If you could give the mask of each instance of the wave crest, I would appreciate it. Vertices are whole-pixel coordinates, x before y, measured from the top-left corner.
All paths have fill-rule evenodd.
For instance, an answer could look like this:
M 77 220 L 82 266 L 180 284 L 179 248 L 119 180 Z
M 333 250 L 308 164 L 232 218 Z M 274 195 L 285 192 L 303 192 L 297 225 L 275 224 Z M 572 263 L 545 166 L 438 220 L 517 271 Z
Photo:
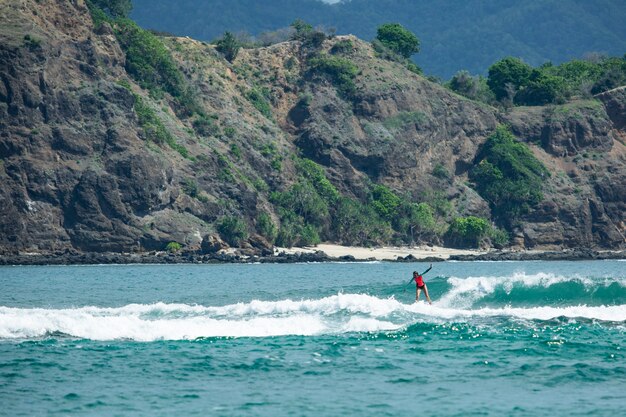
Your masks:
M 318 299 L 300 300 L 258 301 L 221 306 L 209 306 L 159 303 L 151 304 L 131 304 L 117 308 L 89 307 L 63 309 L 21 308 L 0 307 L 0 339 L 31 339 L 63 334 L 73 337 L 95 340 L 126 339 L 140 341 L 169 340 L 189 340 L 208 337 L 263 337 L 293 335 L 307 336 L 359 332 L 395 331 L 420 322 L 435 322 L 456 321 L 477 322 L 484 318 L 504 317 L 508 319 L 545 320 L 564 317 L 574 319 L 580 318 L 610 322 L 626 322 L 626 305 L 604 306 L 580 306 L 516 308 L 508 306 L 497 308 L 467 308 L 451 305 L 452 301 L 468 291 L 464 283 L 450 279 L 452 290 L 432 306 L 424 303 L 404 304 L 393 298 L 380 298 L 365 294 L 338 294 Z M 482 291 L 490 289 L 483 284 Z

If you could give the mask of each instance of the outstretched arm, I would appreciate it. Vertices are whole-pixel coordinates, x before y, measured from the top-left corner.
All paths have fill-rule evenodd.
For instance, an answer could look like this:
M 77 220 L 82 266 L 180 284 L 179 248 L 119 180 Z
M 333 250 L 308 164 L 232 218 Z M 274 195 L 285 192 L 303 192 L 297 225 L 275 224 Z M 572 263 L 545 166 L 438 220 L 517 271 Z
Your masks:
M 421 275 L 424 275 L 432 269 L 432 264 L 430 264 L 429 268 L 422 273 Z

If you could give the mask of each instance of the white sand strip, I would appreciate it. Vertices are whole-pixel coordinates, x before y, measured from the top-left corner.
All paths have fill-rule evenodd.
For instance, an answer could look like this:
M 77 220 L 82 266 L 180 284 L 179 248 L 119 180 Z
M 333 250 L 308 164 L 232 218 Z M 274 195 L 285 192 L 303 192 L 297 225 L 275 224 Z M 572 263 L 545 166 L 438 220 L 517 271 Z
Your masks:
M 469 254 L 476 255 L 486 253 L 485 251 L 456 249 L 432 246 L 410 247 L 376 247 L 372 248 L 360 247 L 351 247 L 332 244 L 320 244 L 314 247 L 290 248 L 275 247 L 275 253 L 285 252 L 289 254 L 302 253 L 313 253 L 317 251 L 321 251 L 332 257 L 338 257 L 350 255 L 357 259 L 363 260 L 372 258 L 378 260 L 395 260 L 399 257 L 405 257 L 410 254 L 417 258 L 436 257 L 447 259 L 452 255 L 464 255 Z

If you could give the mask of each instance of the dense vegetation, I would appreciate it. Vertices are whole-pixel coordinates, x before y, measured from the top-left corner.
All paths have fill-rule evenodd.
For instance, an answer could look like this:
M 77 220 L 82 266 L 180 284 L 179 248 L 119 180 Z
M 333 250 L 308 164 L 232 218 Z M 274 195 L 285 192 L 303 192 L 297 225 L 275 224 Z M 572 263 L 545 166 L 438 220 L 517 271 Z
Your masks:
M 503 223 L 509 223 L 528 211 L 542 200 L 543 196 L 542 191 L 544 181 L 550 175 L 546 168 L 536 159 L 526 145 L 516 140 L 506 127 L 500 126 L 493 135 L 489 137 L 477 156 L 474 167 L 470 172 L 470 179 L 474 182 L 476 190 L 490 204 L 493 214 Z
M 486 69 L 493 63 L 507 55 L 517 56 L 535 67 L 547 61 L 558 63 L 584 56 L 588 52 L 601 51 L 611 55 L 622 55 L 626 50 L 626 9 L 622 0 L 561 1 L 530 0 L 522 2 L 511 0 L 498 1 L 472 0 L 461 2 L 453 0 L 434 1 L 418 0 L 352 0 L 330 5 L 316 0 L 267 0 L 260 8 L 256 0 L 184 0 L 173 2 L 162 0 L 134 0 L 133 16 L 141 26 L 170 32 L 209 41 L 220 36 L 226 31 L 237 33 L 243 31 L 255 36 L 289 26 L 296 19 L 301 18 L 316 26 L 335 27 L 340 34 L 352 33 L 363 39 L 374 39 L 377 27 L 386 22 L 398 22 L 421 39 L 421 52 L 414 60 L 428 73 L 447 79 L 461 69 L 466 69 L 472 74 L 486 75 Z
M 480 76 L 473 77 L 466 71 L 459 71 L 446 85 L 450 89 L 470 99 L 507 107 L 514 105 L 531 106 L 542 106 L 548 104 L 561 104 L 573 98 L 589 98 L 594 95 L 626 84 L 626 54 L 623 58 L 613 57 L 598 57 L 586 60 L 577 59 L 557 65 L 547 63 L 535 68 L 518 58 L 508 57 L 502 59 L 489 67 L 489 75 L 486 79 Z
M 397 242 L 408 243 L 429 241 L 442 235 L 444 228 L 437 222 L 434 210 L 426 203 L 414 203 L 398 195 L 384 185 L 372 185 L 369 196 L 364 203 L 353 198 L 342 196 L 326 177 L 322 168 L 311 160 L 301 159 L 297 161 L 298 181 L 286 190 L 271 193 L 271 200 L 275 205 L 281 220 L 281 226 L 275 236 L 275 243 L 281 246 L 310 245 L 318 243 L 322 240 L 332 240 L 351 245 L 370 245 L 382 242 Z M 262 225 L 263 230 L 273 230 L 268 224 L 268 218 L 256 222 Z M 270 239 L 271 234 L 266 231 L 264 235 Z
M 376 39 L 389 49 L 405 58 L 408 58 L 419 51 L 420 43 L 418 38 L 411 32 L 398 23 L 386 23 L 378 27 Z
M 311 58 L 308 63 L 310 75 L 320 75 L 329 79 L 337 88 L 340 93 L 345 96 L 349 96 L 356 91 L 355 79 L 359 72 L 358 68 L 353 62 L 348 59 L 332 55 L 324 54 L 320 54 Z
M 557 65 L 547 63 L 535 68 L 517 58 L 507 57 L 489 66 L 488 78 L 472 77 L 466 70 L 458 73 L 445 85 L 450 89 L 468 98 L 507 107 L 513 105 L 536 106 L 550 104 L 561 104 L 572 98 L 589 98 L 593 95 L 626 84 L 626 55 L 622 57 L 599 57 L 587 60 L 574 60 Z

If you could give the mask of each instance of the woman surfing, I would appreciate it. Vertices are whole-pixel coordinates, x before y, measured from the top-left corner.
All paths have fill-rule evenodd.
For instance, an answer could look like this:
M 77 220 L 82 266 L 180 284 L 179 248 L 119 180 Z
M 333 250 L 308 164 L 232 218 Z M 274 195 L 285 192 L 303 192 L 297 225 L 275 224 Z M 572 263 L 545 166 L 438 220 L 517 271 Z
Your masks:
M 423 276 L 432 269 L 432 264 L 430 264 L 429 268 L 420 274 L 416 271 L 413 272 L 413 276 L 407 285 L 414 281 L 415 281 L 416 285 L 416 303 L 419 299 L 419 297 L 422 290 L 424 291 L 426 299 L 430 305 L 432 303 L 428 291 L 427 287 L 424 281 Z

